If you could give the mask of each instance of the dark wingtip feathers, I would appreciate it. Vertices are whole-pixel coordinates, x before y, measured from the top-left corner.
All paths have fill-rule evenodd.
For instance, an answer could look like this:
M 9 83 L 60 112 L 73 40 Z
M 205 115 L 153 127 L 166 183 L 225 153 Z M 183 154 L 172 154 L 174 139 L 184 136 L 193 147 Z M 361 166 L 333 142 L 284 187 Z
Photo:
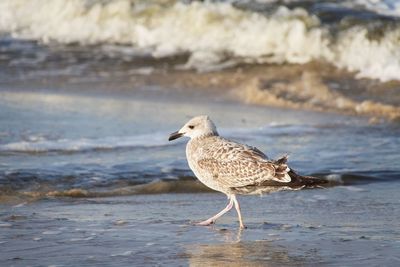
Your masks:
M 293 184 L 299 185 L 303 185 L 307 187 L 313 187 L 324 184 L 328 183 L 328 181 L 324 179 L 319 178 L 310 176 L 304 176 L 298 175 L 295 171 L 291 170 L 290 170 L 288 174 L 292 179 Z
M 282 164 L 286 164 L 288 159 L 288 155 L 286 155 L 282 157 L 275 161 L 275 163 L 279 165 Z

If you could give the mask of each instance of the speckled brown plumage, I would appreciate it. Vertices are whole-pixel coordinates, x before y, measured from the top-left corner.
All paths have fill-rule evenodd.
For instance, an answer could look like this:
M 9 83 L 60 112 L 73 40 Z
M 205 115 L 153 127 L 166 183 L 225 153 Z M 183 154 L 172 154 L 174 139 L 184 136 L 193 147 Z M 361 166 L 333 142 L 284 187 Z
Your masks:
M 220 212 L 214 216 L 206 220 L 199 223 L 199 225 L 210 225 L 234 206 L 237 211 L 241 228 L 244 228 L 239 203 L 236 198 L 236 194 L 257 194 L 268 193 L 283 190 L 297 190 L 309 186 L 315 186 L 326 181 L 317 178 L 306 176 L 300 176 L 288 167 L 286 156 L 275 161 L 270 159 L 262 152 L 256 148 L 242 144 L 237 143 L 224 138 L 220 137 L 214 124 L 207 116 L 199 116 L 191 119 L 178 131 L 170 135 L 169 140 L 171 141 L 182 136 L 187 136 L 191 138 L 186 147 L 186 154 L 189 166 L 195 174 L 198 179 L 207 186 L 217 191 L 223 192 L 228 196 L 229 202 L 227 206 Z
M 240 187 L 261 185 L 267 181 L 273 181 L 281 183 L 289 183 L 291 179 L 288 173 L 290 171 L 285 162 L 277 162 L 269 160 L 265 154 L 255 148 L 230 141 L 217 135 L 208 135 L 192 139 L 188 143 L 186 149 L 186 154 L 189 165 L 199 179 L 206 185 L 216 190 L 228 194 L 232 193 L 234 189 Z

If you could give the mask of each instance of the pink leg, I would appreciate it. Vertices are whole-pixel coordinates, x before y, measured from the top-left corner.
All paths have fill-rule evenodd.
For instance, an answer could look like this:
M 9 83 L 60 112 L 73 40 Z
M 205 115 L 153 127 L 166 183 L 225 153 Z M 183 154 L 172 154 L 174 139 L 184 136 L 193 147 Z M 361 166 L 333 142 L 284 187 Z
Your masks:
M 233 200 L 235 207 L 236 210 L 238 215 L 240 226 L 241 230 L 242 229 L 246 228 L 244 224 L 243 223 L 242 217 L 240 209 L 240 206 L 238 200 L 237 200 L 235 195 L 232 195 L 231 198 L 231 200 Z
M 210 218 L 204 221 L 198 223 L 195 225 L 207 226 L 212 224 L 215 223 L 216 220 L 227 212 L 233 207 L 234 201 L 229 195 L 229 199 L 230 198 L 228 205 L 221 211 L 217 214 Z

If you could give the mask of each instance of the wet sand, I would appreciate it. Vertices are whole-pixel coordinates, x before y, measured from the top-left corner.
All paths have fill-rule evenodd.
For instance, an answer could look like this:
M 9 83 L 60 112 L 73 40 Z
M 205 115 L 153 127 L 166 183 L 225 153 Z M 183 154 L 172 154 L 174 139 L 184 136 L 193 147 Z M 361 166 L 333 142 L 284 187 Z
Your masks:
M 204 219 L 224 206 L 226 199 L 222 194 L 211 193 L 197 194 L 161 194 L 106 198 L 44 199 L 38 202 L 21 204 L 13 207 L 2 205 L 0 215 L 0 266 L 158 266 L 162 265 L 179 266 L 399 266 L 400 241 L 398 183 L 381 183 L 356 186 L 343 186 L 327 189 L 318 189 L 277 193 L 261 197 L 240 197 L 247 230 L 239 231 L 235 213 L 231 212 L 219 220 L 216 225 L 208 227 L 193 226 L 190 222 Z

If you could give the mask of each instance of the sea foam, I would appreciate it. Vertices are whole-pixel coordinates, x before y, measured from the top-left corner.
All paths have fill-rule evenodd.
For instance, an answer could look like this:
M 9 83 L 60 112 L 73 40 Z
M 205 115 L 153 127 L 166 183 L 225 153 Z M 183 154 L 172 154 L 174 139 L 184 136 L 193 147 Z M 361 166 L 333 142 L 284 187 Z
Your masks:
M 119 137 L 107 137 L 95 139 L 86 138 L 50 140 L 46 139 L 37 140 L 19 141 L 10 143 L 0 144 L 0 152 L 36 153 L 55 152 L 62 153 L 81 152 L 91 150 L 107 150 L 138 147 L 148 147 L 165 146 L 169 144 L 164 134 L 160 133 L 153 134 Z
M 359 5 L 363 6 L 367 9 L 377 13 L 385 15 L 392 16 L 400 17 L 400 1 L 396 0 L 352 0 L 350 1 L 346 1 L 348 4 L 353 5 Z
M 150 52 L 153 57 L 163 57 L 186 53 L 191 55 L 185 67 L 203 70 L 214 70 L 216 66 L 225 67 L 244 62 L 249 63 L 286 63 L 303 64 L 314 60 L 327 61 L 338 67 L 356 72 L 359 78 L 367 77 L 383 81 L 400 80 L 400 28 L 396 25 L 382 28 L 382 34 L 372 38 L 367 24 L 355 25 L 337 29 L 339 33 L 334 33 L 327 25 L 323 25 L 317 17 L 300 8 L 291 10 L 283 6 L 268 15 L 236 7 L 229 3 L 209 2 L 198 2 L 184 3 L 172 1 L 138 1 L 120 0 L 116 1 L 56 0 L 49 1 L 41 0 L 2 0 L 0 4 L 0 32 L 10 34 L 15 38 L 23 38 L 37 40 L 46 43 L 54 41 L 62 43 L 97 44 L 120 44 L 129 45 L 145 52 Z

